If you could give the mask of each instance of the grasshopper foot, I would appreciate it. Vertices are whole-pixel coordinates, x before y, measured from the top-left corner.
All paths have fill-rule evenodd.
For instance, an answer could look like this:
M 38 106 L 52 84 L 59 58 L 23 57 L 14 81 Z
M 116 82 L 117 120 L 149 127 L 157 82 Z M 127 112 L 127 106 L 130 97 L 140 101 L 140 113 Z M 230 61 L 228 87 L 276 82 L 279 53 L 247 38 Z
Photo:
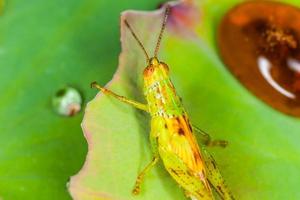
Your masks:
M 97 88 L 95 87 L 99 84 L 95 81 L 93 81 L 90 85 L 91 88 Z
M 102 87 L 95 81 L 90 84 L 91 88 L 94 88 L 99 90 L 104 93 L 112 93 L 112 92 Z
M 228 141 L 224 140 L 211 140 L 207 141 L 206 145 L 209 146 L 213 147 L 214 146 L 219 146 L 223 148 L 224 148 L 228 145 Z
M 134 195 L 138 195 L 140 193 L 141 189 L 140 185 L 141 187 L 142 177 L 144 176 L 143 172 L 142 175 L 140 175 L 137 177 L 135 185 L 133 190 L 132 191 L 133 196 Z
M 140 187 L 139 186 L 135 186 L 133 190 L 132 191 L 133 196 L 134 195 L 138 195 L 140 192 Z

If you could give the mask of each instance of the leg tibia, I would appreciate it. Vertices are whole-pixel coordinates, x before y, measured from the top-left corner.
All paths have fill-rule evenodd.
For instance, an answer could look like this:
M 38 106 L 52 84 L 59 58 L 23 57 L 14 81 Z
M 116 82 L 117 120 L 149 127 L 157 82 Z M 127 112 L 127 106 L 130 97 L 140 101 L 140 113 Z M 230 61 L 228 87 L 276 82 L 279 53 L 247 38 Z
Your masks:
M 136 180 L 136 182 L 133 190 L 132 191 L 133 194 L 136 195 L 140 193 L 141 187 L 142 182 L 145 176 L 157 162 L 159 159 L 159 157 L 158 156 L 154 156 L 152 160 L 145 168 L 138 176 Z

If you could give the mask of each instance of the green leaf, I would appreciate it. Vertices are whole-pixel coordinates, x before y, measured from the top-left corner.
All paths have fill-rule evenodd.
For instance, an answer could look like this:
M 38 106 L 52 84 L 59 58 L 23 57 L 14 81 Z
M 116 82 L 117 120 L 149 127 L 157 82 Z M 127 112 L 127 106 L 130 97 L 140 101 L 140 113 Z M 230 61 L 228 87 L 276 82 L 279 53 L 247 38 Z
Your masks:
M 12 1 L 6 0 L 3 12 L 0 16 L 0 90 L 1 94 L 0 103 L 0 163 L 0 199 L 9 200 L 30 199 L 49 200 L 71 199 L 66 187 L 69 177 L 77 172 L 83 164 L 88 149 L 81 130 L 80 123 L 83 116 L 83 112 L 71 118 L 62 117 L 54 112 L 51 100 L 54 94 L 64 86 L 69 85 L 78 89 L 86 102 L 94 96 L 95 91 L 89 88 L 89 83 L 97 79 L 104 83 L 110 80 L 118 61 L 119 43 L 119 15 L 122 10 L 131 8 L 140 9 L 154 9 L 159 0 L 149 2 L 137 0 L 125 1 L 73 0 L 69 1 L 53 0 L 48 1 L 30 0 L 26 1 L 16 0 Z M 0 9 L 4 1 L 0 0 Z
M 201 13 L 201 19 L 196 24 L 197 35 L 193 35 L 189 29 L 179 29 L 171 25 L 167 28 L 159 58 L 169 65 L 172 79 L 194 124 L 209 132 L 213 138 L 221 138 L 229 141 L 229 145 L 226 149 L 216 148 L 208 149 L 214 156 L 225 179 L 236 199 L 248 200 L 257 199 L 300 199 L 298 183 L 300 179 L 299 136 L 300 125 L 299 120 L 285 115 L 276 111 L 256 98 L 234 78 L 222 63 L 218 56 L 215 40 L 216 27 L 223 13 L 238 1 L 217 1 L 207 0 L 197 4 L 197 12 Z M 151 199 L 177 200 L 185 198 L 182 191 L 166 172 L 161 163 L 152 170 L 147 176 L 142 187 L 142 193 L 135 198 L 130 194 L 137 175 L 151 160 L 151 152 L 149 142 L 149 116 L 144 113 L 99 93 L 87 106 L 82 126 L 89 148 L 88 154 L 83 168 L 76 176 L 72 177 L 69 189 L 74 199 L 86 200 L 95 199 L 120 199 L 124 200 L 135 199 Z M 142 72 L 145 65 L 145 57 L 123 24 L 121 32 L 122 51 L 119 61 L 119 67 L 112 80 L 107 87 L 117 93 L 145 103 L 142 90 Z M 162 18 L 162 11 L 148 13 L 127 12 L 123 15 L 130 23 L 151 55 L 154 49 Z M 183 23 L 180 18 L 173 18 Z
M 216 27 L 222 15 L 239 1 L 212 1 L 208 0 L 197 3 L 197 12 L 201 13 L 201 21 L 197 23 L 197 37 L 190 37 L 168 25 L 159 57 L 169 65 L 173 81 L 194 124 L 209 132 L 213 138 L 221 138 L 229 141 L 229 145 L 226 149 L 214 148 L 208 149 L 214 156 L 230 188 L 237 199 L 300 199 L 298 183 L 300 179 L 299 169 L 300 165 L 299 153 L 300 149 L 298 144 L 300 137 L 299 133 L 300 125 L 299 120 L 279 113 L 262 102 L 245 89 L 230 73 L 222 63 L 218 56 L 215 41 Z M 84 167 L 76 176 L 72 177 L 69 189 L 74 199 L 129 199 L 184 199 L 183 192 L 166 172 L 161 163 L 148 174 L 142 187 L 142 193 L 136 197 L 131 197 L 131 190 L 134 184 L 136 176 L 151 159 L 151 152 L 149 142 L 149 116 L 112 98 L 99 93 L 87 106 L 83 122 L 83 131 L 88 142 L 89 150 Z M 122 51 L 119 61 L 119 67 L 114 77 L 107 87 L 117 93 L 139 101 L 145 102 L 142 91 L 142 71 L 145 66 L 145 59 L 141 51 L 128 31 L 122 25 Z M 126 12 L 123 15 L 129 22 L 152 55 L 162 17 L 161 12 L 156 11 L 149 13 Z
M 237 1 L 223 1 L 217 4 L 213 1 L 206 1 L 201 4 L 198 11 L 202 13 L 202 20 L 197 28 L 198 32 L 197 37 L 190 38 L 167 31 L 159 57 L 170 65 L 171 76 L 180 95 L 194 123 L 211 133 L 214 138 L 220 138 L 228 140 L 230 144 L 226 149 L 211 148 L 209 150 L 214 156 L 230 188 L 237 199 L 300 199 L 298 183 L 300 178 L 299 168 L 300 164 L 298 142 L 300 138 L 299 131 L 300 125 L 299 120 L 279 113 L 262 102 L 245 89 L 228 71 L 219 59 L 214 40 L 217 23 L 223 13 Z M 138 172 L 151 160 L 151 153 L 148 139 L 149 127 L 149 116 L 102 94 L 98 94 L 87 106 L 83 124 L 84 133 L 89 145 L 89 152 L 84 166 L 80 173 L 73 178 L 69 189 L 74 199 L 132 199 L 130 192 Z M 142 71 L 145 66 L 145 60 L 141 51 L 123 25 L 122 30 L 122 51 L 119 62 L 119 68 L 108 87 L 118 93 L 136 100 L 143 101 L 142 90 Z M 179 199 L 184 199 L 182 191 L 168 175 L 161 164 L 149 173 L 143 185 L 141 195 L 133 199 Z M 133 26 L 148 50 L 154 49 L 156 38 L 159 28 L 160 21 L 162 17 L 160 13 L 140 13 L 128 12 L 123 15 Z

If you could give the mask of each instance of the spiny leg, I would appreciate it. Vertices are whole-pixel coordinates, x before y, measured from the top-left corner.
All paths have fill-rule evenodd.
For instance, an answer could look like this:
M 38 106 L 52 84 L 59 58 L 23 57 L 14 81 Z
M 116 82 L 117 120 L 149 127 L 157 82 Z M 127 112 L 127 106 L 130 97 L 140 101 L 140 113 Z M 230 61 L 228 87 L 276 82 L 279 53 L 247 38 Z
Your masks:
M 202 143 L 207 146 L 217 146 L 226 147 L 228 144 L 228 142 L 224 140 L 212 140 L 209 134 L 197 127 L 193 125 L 193 130 L 201 136 Z
M 100 86 L 100 85 L 96 83 L 98 82 L 92 82 L 91 85 L 92 88 L 95 88 L 99 90 L 105 94 L 108 95 L 112 96 L 121 101 L 128 104 L 133 106 L 138 109 L 148 112 L 148 106 L 145 104 L 140 103 L 133 100 L 127 99 L 126 97 L 118 95 L 115 93 L 105 88 Z
M 203 148 L 202 149 L 202 153 L 205 163 L 207 175 L 207 177 L 210 183 L 217 192 L 221 198 L 223 200 L 234 200 L 234 198 L 231 193 L 226 184 L 219 170 L 215 161 L 211 155 Z
M 158 156 L 154 156 L 152 160 L 138 176 L 135 183 L 134 190 L 133 188 L 132 192 L 134 195 L 138 195 L 140 193 L 141 187 L 142 182 L 145 176 L 150 169 L 154 167 L 154 165 L 158 162 L 159 158 Z
M 150 136 L 150 142 L 152 151 L 154 156 L 153 157 L 151 162 L 146 166 L 142 172 L 140 172 L 136 180 L 134 188 L 132 191 L 133 194 L 136 195 L 140 193 L 141 187 L 142 182 L 144 178 L 147 173 L 148 172 L 153 168 L 158 161 L 159 160 L 158 143 L 158 139 L 156 131 L 153 129 L 151 129 Z

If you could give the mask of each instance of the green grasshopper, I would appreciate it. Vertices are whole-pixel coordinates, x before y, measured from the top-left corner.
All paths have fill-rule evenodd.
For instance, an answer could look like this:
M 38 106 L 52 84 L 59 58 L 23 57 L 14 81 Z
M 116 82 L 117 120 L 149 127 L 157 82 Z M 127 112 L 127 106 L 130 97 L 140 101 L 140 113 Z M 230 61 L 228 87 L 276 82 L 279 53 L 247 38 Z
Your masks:
M 169 70 L 168 65 L 158 60 L 157 55 L 162 37 L 170 11 L 170 7 L 168 5 L 165 12 L 164 18 L 153 57 L 149 57 L 143 45 L 126 20 L 124 22 L 143 51 L 147 60 L 147 67 L 143 70 L 144 86 L 144 93 L 148 104 L 140 103 L 119 95 L 107 89 L 102 87 L 95 82 L 92 83 L 91 86 L 98 89 L 107 95 L 112 96 L 119 100 L 146 112 L 151 115 L 151 125 L 150 140 L 153 153 L 153 159 L 138 176 L 132 193 L 136 195 L 140 193 L 142 181 L 149 170 L 154 167 L 161 157 L 166 169 L 176 182 L 184 189 L 186 196 L 194 200 L 213 200 L 214 198 L 211 186 L 213 187 L 222 199 L 227 200 L 234 199 L 227 188 L 213 158 L 203 148 L 200 148 L 194 135 L 193 132 L 198 132 L 201 136 L 203 144 L 210 145 L 215 145 L 226 146 L 226 141 L 218 140 L 212 141 L 209 135 L 197 128 L 192 126 L 180 98 L 176 93 L 175 89 L 169 77 Z

